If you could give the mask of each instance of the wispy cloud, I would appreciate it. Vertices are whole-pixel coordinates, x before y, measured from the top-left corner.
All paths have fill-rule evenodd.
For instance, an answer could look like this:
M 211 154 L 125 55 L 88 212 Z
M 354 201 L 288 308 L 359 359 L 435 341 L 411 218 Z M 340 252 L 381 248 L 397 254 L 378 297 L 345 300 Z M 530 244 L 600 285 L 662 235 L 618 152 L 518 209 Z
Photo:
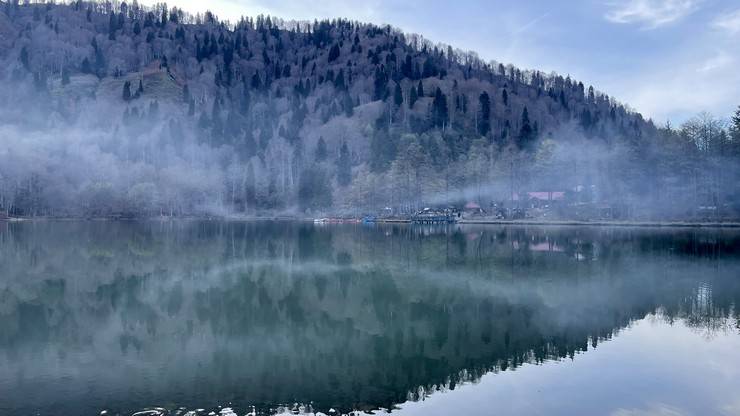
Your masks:
M 733 56 L 724 51 L 719 51 L 715 56 L 708 59 L 697 69 L 697 72 L 707 72 L 723 68 L 730 64 L 734 62 Z
M 604 17 L 611 22 L 625 24 L 643 24 L 645 29 L 652 29 L 675 22 L 685 17 L 695 11 L 700 0 L 624 0 L 617 3 L 615 2 L 609 4 L 610 10 Z
M 727 14 L 721 16 L 715 19 L 713 23 L 714 27 L 724 30 L 732 34 L 740 34 L 740 10 Z
M 531 20 L 513 31 L 514 34 L 520 34 L 526 31 L 537 24 L 538 23 L 549 15 L 549 11 Z
M 647 67 L 641 77 L 620 79 L 614 89 L 622 94 L 625 100 L 641 112 L 659 122 L 666 120 L 683 120 L 700 111 L 706 111 L 721 115 L 726 114 L 737 107 L 737 98 L 740 94 L 740 73 L 734 69 L 733 63 L 739 59 L 725 50 L 709 54 L 694 51 L 678 57 L 666 57 L 665 62 L 654 67 Z

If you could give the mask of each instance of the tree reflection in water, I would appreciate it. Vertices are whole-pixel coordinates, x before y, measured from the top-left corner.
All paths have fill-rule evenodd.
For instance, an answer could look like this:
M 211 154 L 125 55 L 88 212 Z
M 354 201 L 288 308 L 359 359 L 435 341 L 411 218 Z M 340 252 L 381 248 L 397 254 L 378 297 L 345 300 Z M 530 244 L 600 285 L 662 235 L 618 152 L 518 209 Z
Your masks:
M 0 409 L 20 413 L 96 414 L 102 408 L 125 413 L 151 406 L 206 408 L 231 403 L 242 408 L 273 409 L 282 404 L 309 403 L 315 410 L 391 408 L 401 402 L 520 365 L 570 357 L 611 338 L 631 322 L 652 313 L 666 321 L 680 320 L 709 337 L 717 331 L 739 331 L 738 321 L 740 233 L 730 231 L 588 228 L 495 227 L 324 226 L 288 223 L 171 222 L 120 223 L 62 222 L 10 224 L 0 230 L 0 355 Z

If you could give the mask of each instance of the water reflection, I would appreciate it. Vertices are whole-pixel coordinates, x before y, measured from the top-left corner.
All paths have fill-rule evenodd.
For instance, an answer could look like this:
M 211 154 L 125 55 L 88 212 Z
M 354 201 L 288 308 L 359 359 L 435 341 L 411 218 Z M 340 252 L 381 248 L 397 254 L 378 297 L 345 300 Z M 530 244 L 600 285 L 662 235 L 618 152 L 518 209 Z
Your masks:
M 278 406 L 304 402 L 308 411 L 390 408 L 438 389 L 449 390 L 488 373 L 568 357 L 589 350 L 638 319 L 655 312 L 664 322 L 679 321 L 710 339 L 719 331 L 740 331 L 736 306 L 740 295 L 740 234 L 732 231 L 500 227 L 316 226 L 311 224 L 187 222 L 117 223 L 9 223 L 0 233 L 0 413 L 98 414 L 101 409 L 127 414 L 155 405 L 167 410 L 230 407 L 274 411 Z

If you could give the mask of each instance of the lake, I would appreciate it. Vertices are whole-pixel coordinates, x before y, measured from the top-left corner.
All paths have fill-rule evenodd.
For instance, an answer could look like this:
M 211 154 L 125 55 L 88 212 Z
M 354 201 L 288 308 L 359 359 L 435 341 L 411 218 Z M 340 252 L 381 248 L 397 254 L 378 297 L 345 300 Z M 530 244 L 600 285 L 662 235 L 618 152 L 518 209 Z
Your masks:
M 0 415 L 153 415 L 341 412 L 386 411 L 401 415 L 500 414 L 507 415 L 740 415 L 740 230 L 497 226 L 323 225 L 282 222 L 0 222 Z

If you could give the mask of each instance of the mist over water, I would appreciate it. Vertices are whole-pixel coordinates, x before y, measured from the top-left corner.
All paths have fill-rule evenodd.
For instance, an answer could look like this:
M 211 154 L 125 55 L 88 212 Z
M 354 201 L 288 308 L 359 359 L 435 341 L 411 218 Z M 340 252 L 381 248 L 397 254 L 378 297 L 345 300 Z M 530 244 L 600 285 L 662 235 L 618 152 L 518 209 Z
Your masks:
M 693 348 L 697 378 L 686 372 L 681 379 L 664 382 L 695 387 L 695 406 L 717 406 L 707 390 L 740 387 L 738 376 L 720 377 L 704 359 L 708 353 L 730 366 L 738 354 L 720 347 L 740 336 L 737 305 L 740 298 L 740 233 L 730 230 L 699 230 L 501 227 L 318 226 L 296 223 L 179 222 L 38 222 L 0 224 L 0 414 L 129 414 L 149 408 L 219 411 L 219 406 L 234 408 L 239 415 L 255 409 L 269 413 L 297 402 L 314 411 L 391 409 L 403 403 L 401 411 L 414 412 L 414 401 L 422 398 L 448 409 L 464 405 L 464 398 L 486 386 L 496 392 L 497 379 L 516 392 L 527 388 L 527 372 L 550 374 L 548 362 L 580 363 L 579 380 L 565 372 L 563 382 L 576 384 L 631 358 L 619 353 L 608 362 L 587 359 L 615 341 L 618 351 L 643 348 L 642 362 L 659 364 L 658 353 L 679 361 L 678 349 L 669 346 L 676 334 L 687 332 L 707 342 L 685 344 Z M 628 402 L 639 408 L 659 395 L 655 388 L 630 389 Z M 654 321 L 655 332 L 639 330 Z M 665 344 L 654 334 L 665 334 Z

